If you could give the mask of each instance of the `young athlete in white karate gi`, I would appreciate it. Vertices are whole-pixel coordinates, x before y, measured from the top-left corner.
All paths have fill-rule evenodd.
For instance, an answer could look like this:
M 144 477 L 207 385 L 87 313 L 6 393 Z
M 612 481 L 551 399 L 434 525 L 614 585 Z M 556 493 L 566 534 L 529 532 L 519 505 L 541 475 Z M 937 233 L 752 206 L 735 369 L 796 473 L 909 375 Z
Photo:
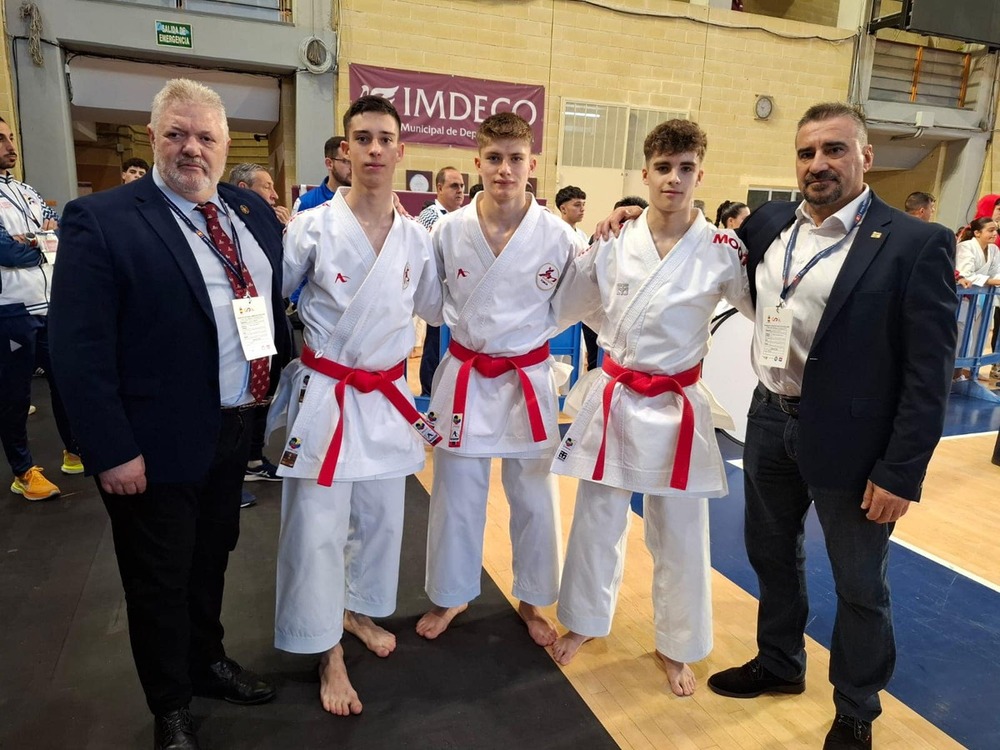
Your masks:
M 553 471 L 580 479 L 561 587 L 558 618 L 571 631 L 558 639 L 552 651 L 558 663 L 568 664 L 584 641 L 609 634 L 622 579 L 632 492 L 644 493 L 645 540 L 654 560 L 653 595 L 656 651 L 676 695 L 691 695 L 696 681 L 687 663 L 703 659 L 712 649 L 708 498 L 728 494 L 724 467 L 714 434 L 709 397 L 700 381 L 700 364 L 709 349 L 709 324 L 720 297 L 749 311 L 747 279 L 740 259 L 744 249 L 732 231 L 715 229 L 693 205 L 693 194 L 701 179 L 707 136 L 694 122 L 673 120 L 658 126 L 646 137 L 644 179 L 648 186 L 650 206 L 616 238 L 598 242 L 579 257 L 567 281 L 567 293 L 595 300 L 600 343 L 606 353 L 602 367 L 576 385 L 587 395 L 553 462 Z
M 502 457 L 502 482 L 510 507 L 510 530 L 513 553 L 513 594 L 520 602 L 518 610 L 536 644 L 551 645 L 557 636 L 554 625 L 539 609 L 557 600 L 560 574 L 560 532 L 557 485 L 550 473 L 551 454 L 559 439 L 557 424 L 558 401 L 547 341 L 560 330 L 560 282 L 579 245 L 568 224 L 542 208 L 525 189 L 533 167 L 531 126 L 516 114 L 502 113 L 487 118 L 477 132 L 479 154 L 475 161 L 485 189 L 467 206 L 439 219 L 432 236 L 439 273 L 444 282 L 444 317 L 451 330 L 451 344 L 435 375 L 429 415 L 445 436 L 435 452 L 428 526 L 426 592 L 435 606 L 417 623 L 417 633 L 430 640 L 439 636 L 479 593 L 491 458 Z
M 424 467 L 424 443 L 440 438 L 415 409 L 405 376 L 405 361 L 414 344 L 413 314 L 440 323 L 441 291 L 426 229 L 400 215 L 393 207 L 392 172 L 403 155 L 399 118 L 390 101 L 369 95 L 354 102 L 343 117 L 347 139 L 341 147 L 352 162 L 353 187 L 339 189 L 330 201 L 293 217 L 285 235 L 284 292 L 286 296 L 308 277 L 297 307 L 305 327 L 303 355 L 285 369 L 271 412 L 271 426 L 287 425 L 287 437 L 278 472 L 284 478 L 278 558 L 275 647 L 295 653 L 322 653 L 320 696 L 324 709 L 338 715 L 359 714 L 363 706 L 347 675 L 340 643 L 344 629 L 358 636 L 370 650 L 383 657 L 395 650 L 395 637 L 369 619 L 391 615 L 396 605 L 406 476 Z

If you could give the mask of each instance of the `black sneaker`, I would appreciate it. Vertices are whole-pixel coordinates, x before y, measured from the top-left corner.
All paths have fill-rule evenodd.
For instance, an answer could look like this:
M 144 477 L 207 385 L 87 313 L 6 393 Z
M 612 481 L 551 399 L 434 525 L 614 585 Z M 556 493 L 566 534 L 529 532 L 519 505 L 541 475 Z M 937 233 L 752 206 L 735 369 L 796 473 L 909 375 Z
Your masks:
M 282 481 L 282 477 L 278 476 L 277 471 L 277 467 L 264 457 L 259 465 L 255 467 L 246 467 L 244 480 L 245 482 L 260 481 L 265 481 L 278 482 Z
M 872 738 L 871 723 L 843 714 L 837 714 L 832 726 L 825 739 L 823 750 L 872 750 Z
M 254 495 L 244 490 L 241 494 L 240 508 L 243 509 L 251 507 L 255 505 L 257 501 Z
M 805 681 L 790 681 L 782 679 L 765 669 L 756 657 L 740 667 L 731 668 L 712 675 L 708 681 L 709 688 L 714 692 L 724 696 L 736 698 L 753 698 L 765 693 L 799 694 L 805 691 Z

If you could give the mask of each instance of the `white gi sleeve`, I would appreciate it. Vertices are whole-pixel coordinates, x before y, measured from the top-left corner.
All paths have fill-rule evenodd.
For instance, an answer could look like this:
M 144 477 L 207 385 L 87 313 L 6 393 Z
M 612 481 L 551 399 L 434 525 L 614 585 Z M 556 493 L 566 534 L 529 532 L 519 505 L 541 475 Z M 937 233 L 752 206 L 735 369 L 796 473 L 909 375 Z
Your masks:
M 319 236 L 318 218 L 310 212 L 304 212 L 293 216 L 286 227 L 283 243 L 283 273 L 282 296 L 287 298 L 292 294 L 313 267 Z

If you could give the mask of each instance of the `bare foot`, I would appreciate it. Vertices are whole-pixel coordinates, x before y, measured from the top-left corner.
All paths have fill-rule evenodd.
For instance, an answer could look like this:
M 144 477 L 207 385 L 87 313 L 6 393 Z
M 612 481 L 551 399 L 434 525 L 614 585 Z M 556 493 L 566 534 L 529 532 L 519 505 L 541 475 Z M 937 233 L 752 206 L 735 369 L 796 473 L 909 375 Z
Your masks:
M 343 647 L 339 643 L 321 657 L 319 668 L 320 682 L 320 697 L 324 710 L 339 716 L 347 716 L 353 714 L 360 714 L 363 707 L 357 693 L 349 681 L 343 656 Z
M 571 631 L 557 639 L 552 648 L 552 654 L 555 661 L 562 665 L 568 665 L 572 660 L 581 646 L 592 639 L 591 637 L 583 636 Z
M 380 657 L 385 658 L 396 649 L 396 639 L 395 635 L 375 624 L 368 616 L 345 610 L 343 625 L 345 631 L 351 633 L 363 642 L 368 649 Z
M 658 662 L 665 670 L 671 690 L 676 696 L 690 696 L 696 691 L 696 679 L 693 672 L 687 664 L 671 659 L 657 650 L 655 656 Z
M 529 604 L 522 601 L 518 607 L 518 613 L 527 626 L 530 636 L 536 644 L 545 647 L 553 645 L 557 639 L 557 633 L 554 623 L 546 617 L 538 606 Z
M 421 617 L 417 624 L 416 629 L 417 634 L 427 639 L 434 639 L 441 635 L 449 626 L 452 620 L 468 608 L 468 604 L 464 604 L 457 607 L 444 608 L 435 606 Z

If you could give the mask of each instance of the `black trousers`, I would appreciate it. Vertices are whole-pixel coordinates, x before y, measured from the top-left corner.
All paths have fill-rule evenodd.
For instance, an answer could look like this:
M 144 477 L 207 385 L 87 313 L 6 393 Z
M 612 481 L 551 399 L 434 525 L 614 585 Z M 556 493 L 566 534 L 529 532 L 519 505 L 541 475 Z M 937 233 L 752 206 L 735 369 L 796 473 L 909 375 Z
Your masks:
M 223 410 L 219 440 L 214 448 L 215 456 L 208 475 L 200 482 L 150 484 L 142 495 L 124 496 L 106 493 L 98 486 L 111 520 L 116 554 L 126 599 L 130 639 L 135 665 L 151 712 L 161 713 L 186 706 L 192 698 L 192 678 L 198 679 L 208 665 L 224 658 L 223 629 L 220 619 L 225 574 L 229 555 L 238 541 L 241 491 L 249 448 L 251 411 Z

